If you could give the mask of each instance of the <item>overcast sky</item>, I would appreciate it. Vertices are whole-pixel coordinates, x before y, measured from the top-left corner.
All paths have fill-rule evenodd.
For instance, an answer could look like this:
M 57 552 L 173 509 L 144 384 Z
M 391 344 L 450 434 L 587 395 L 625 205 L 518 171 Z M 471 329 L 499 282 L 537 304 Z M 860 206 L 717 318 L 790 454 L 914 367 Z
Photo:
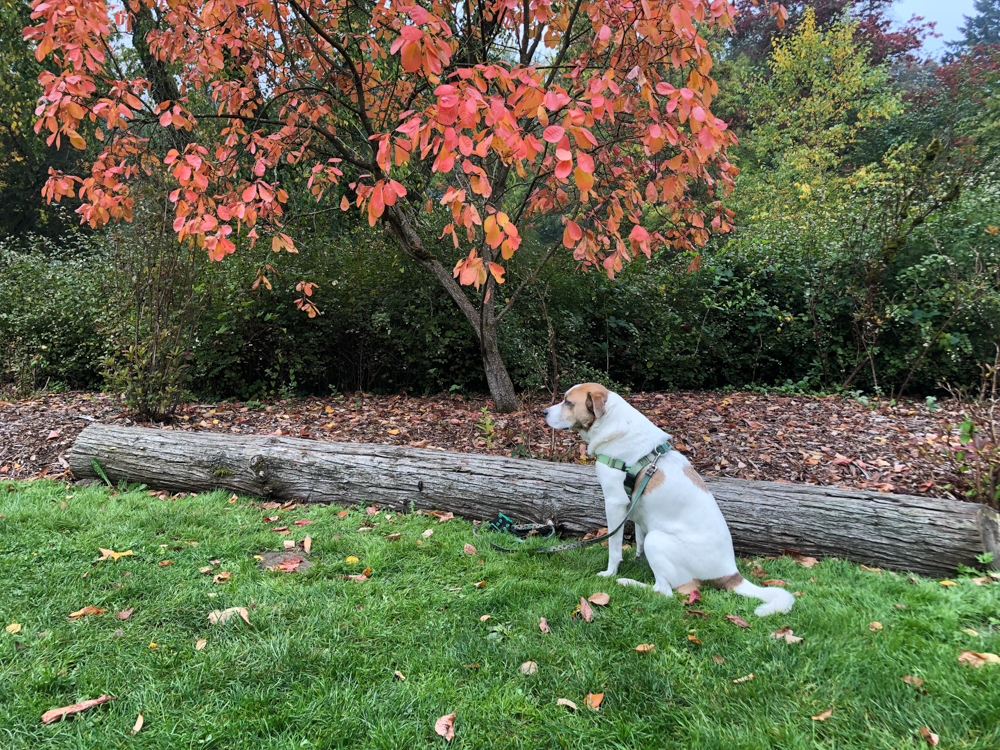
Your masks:
M 946 50 L 944 42 L 956 40 L 959 36 L 958 30 L 964 23 L 963 15 L 973 15 L 973 0 L 897 0 L 893 7 L 895 17 L 898 22 L 904 22 L 914 15 L 922 16 L 928 21 L 936 21 L 936 32 L 943 35 L 938 38 L 929 39 L 925 44 L 925 49 L 928 55 L 937 58 Z

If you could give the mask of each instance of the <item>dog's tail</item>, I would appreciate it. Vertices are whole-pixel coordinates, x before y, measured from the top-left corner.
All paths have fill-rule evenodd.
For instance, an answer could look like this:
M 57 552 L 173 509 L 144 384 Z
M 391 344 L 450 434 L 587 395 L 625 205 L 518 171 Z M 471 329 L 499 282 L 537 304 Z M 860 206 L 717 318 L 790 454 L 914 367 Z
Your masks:
M 744 579 L 739 585 L 732 589 L 736 593 L 746 597 L 762 599 L 764 603 L 755 609 L 755 615 L 761 617 L 780 612 L 788 612 L 794 604 L 794 596 L 785 589 L 778 587 L 760 587 Z

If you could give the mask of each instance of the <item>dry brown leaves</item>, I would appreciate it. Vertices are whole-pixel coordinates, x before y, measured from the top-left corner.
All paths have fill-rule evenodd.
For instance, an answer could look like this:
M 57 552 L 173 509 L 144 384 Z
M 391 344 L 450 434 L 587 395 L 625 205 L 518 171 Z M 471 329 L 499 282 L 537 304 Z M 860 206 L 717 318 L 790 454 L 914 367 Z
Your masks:
M 606 606 L 610 600 L 609 594 L 602 592 L 596 592 L 586 599 L 591 603 L 600 606 Z
M 99 562 L 110 558 L 117 563 L 117 560 L 124 556 L 133 556 L 133 551 L 130 549 L 123 552 L 116 552 L 110 549 L 100 548 L 98 549 L 103 554 L 98 559 Z
M 446 741 L 450 741 L 454 736 L 454 722 L 456 718 L 456 713 L 451 713 L 438 718 L 434 725 L 434 731 L 439 735 L 445 738 Z
M 549 626 L 545 617 L 541 617 L 539 623 L 539 628 L 542 633 L 550 633 Z
M 98 698 L 86 700 L 72 705 L 47 711 L 42 715 L 41 720 L 43 724 L 49 724 L 64 718 L 65 716 L 79 713 L 112 700 L 116 700 L 115 696 L 107 695 L 103 695 Z
M 585 622 L 591 622 L 593 617 L 593 610 L 592 608 L 585 598 L 581 597 L 579 607 L 573 614 L 579 613 Z
M 532 675 L 537 671 L 538 667 L 537 663 L 533 661 L 527 661 L 522 663 L 519 668 L 522 674 L 527 675 Z
M 834 708 L 832 707 L 828 709 L 815 715 L 811 716 L 812 720 L 817 721 L 824 721 L 828 719 L 832 715 Z
M 115 617 L 121 620 L 126 620 L 130 617 L 134 610 L 134 608 L 130 608 L 126 610 L 115 612 Z
M 805 555 L 798 550 L 790 549 L 784 549 L 782 554 L 791 558 L 795 562 L 807 568 L 813 567 L 818 561 L 816 558 Z
M 646 643 L 637 645 L 634 650 L 640 653 L 652 653 L 655 649 L 655 644 L 644 644 Z
M 473 556 L 478 554 L 477 549 L 472 545 L 468 543 L 465 543 L 463 549 L 464 554 L 469 555 L 473 555 Z
M 230 620 L 234 614 L 239 616 L 248 624 L 250 624 L 247 608 L 242 607 L 231 607 L 224 610 L 215 610 L 207 616 L 211 624 L 224 624 Z
M 794 631 L 788 626 L 783 626 L 779 630 L 771 632 L 770 637 L 777 640 L 783 640 L 790 644 L 801 642 L 805 639 L 794 635 Z
M 557 698 L 556 704 L 560 706 L 564 706 L 574 711 L 578 710 L 576 705 L 573 701 L 563 698 Z
M 749 623 L 738 616 L 730 614 L 731 615 L 726 615 L 726 619 L 730 621 L 739 627 L 746 628 L 750 627 Z
M 943 471 L 926 448 L 928 436 L 938 432 L 938 418 L 961 422 L 957 406 L 948 401 L 938 402 L 941 409 L 932 415 L 920 401 L 901 400 L 894 405 L 873 400 L 874 409 L 845 398 L 736 393 L 673 392 L 629 394 L 629 402 L 674 436 L 677 445 L 702 475 L 802 482 L 906 494 L 941 495 L 943 487 L 959 479 Z M 275 434 L 361 443 L 372 442 L 504 455 L 527 446 L 537 458 L 566 461 L 578 459 L 576 435 L 558 435 L 554 454 L 549 454 L 550 434 L 530 398 L 521 412 L 499 416 L 491 448 L 479 436 L 475 424 L 481 408 L 492 408 L 489 399 L 442 395 L 428 398 L 356 394 L 333 398 L 276 401 L 259 410 L 234 402 L 186 405 L 170 430 L 219 432 L 229 434 Z M 0 405 L 0 478 L 23 478 L 63 471 L 59 459 L 90 420 L 119 425 L 137 424 L 104 394 L 66 393 L 34 397 Z M 384 430 L 370 431 L 372 424 L 384 426 Z
M 985 664 L 1000 664 L 1000 657 L 992 653 L 983 653 L 966 650 L 962 650 L 958 657 L 958 662 L 968 666 L 977 668 L 981 667 Z
M 754 673 L 750 673 L 750 674 L 740 678 L 734 679 L 733 682 L 734 684 L 738 684 L 750 681 L 754 679 Z M 721 663 L 720 661 L 716 663 Z
M 936 747 L 939 743 L 939 738 L 938 734 L 934 733 L 927 727 L 920 727 L 918 731 L 920 734 L 931 747 Z

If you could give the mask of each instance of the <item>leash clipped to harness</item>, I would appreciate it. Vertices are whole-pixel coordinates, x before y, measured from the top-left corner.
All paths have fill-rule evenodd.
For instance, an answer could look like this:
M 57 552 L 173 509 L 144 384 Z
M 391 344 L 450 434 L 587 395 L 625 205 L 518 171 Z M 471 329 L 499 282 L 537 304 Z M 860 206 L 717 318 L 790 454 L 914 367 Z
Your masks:
M 623 485 L 631 494 L 631 502 L 622 521 L 612 530 L 602 535 L 590 539 L 549 546 L 520 549 L 509 549 L 489 541 L 490 546 L 497 551 L 512 553 L 520 552 L 543 553 L 557 552 L 580 548 L 601 542 L 610 538 L 622 528 L 634 509 L 657 469 L 656 465 L 660 457 L 671 451 L 673 445 L 668 441 L 657 446 L 648 454 L 631 465 L 603 454 L 596 455 L 597 461 L 627 473 Z M 540 529 L 547 528 L 551 531 L 545 538 L 551 537 L 555 532 L 554 524 L 516 524 L 509 517 L 499 512 L 497 517 L 483 526 L 490 530 L 502 533 L 511 533 L 520 542 L 525 542 L 523 538 Z M 474 536 L 479 537 L 478 527 L 473 527 Z

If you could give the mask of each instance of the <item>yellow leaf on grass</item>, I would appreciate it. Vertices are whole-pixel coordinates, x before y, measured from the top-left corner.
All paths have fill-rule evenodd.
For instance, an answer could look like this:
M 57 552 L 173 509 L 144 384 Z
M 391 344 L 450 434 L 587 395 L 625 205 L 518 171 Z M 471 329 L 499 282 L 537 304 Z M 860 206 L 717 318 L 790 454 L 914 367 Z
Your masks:
M 348 556 L 345 561 L 345 562 L 350 563 L 355 563 L 359 562 L 359 558 L 355 556 Z
M 749 675 L 739 678 L 733 680 L 733 684 L 738 684 L 750 681 L 754 679 L 754 674 L 750 673 Z
M 949 580 L 943 580 L 938 583 L 943 586 L 956 586 L 957 584 L 956 582 Z
M 693 635 L 688 635 L 688 640 L 701 646 L 702 642 L 700 639 Z
M 130 549 L 123 552 L 116 552 L 110 549 L 98 548 L 102 555 L 97 561 L 101 561 L 110 558 L 115 561 L 124 556 L 133 556 L 134 552 Z
M 594 710 L 599 710 L 604 697 L 604 693 L 589 693 L 585 698 L 585 704 Z
M 828 719 L 832 714 L 834 709 L 832 707 L 824 711 L 811 717 L 815 721 L 824 721 Z
M 971 628 L 960 628 L 961 632 L 963 632 L 967 634 L 975 637 L 979 637 L 979 633 L 975 630 Z
M 201 638 L 196 642 L 195 649 L 201 651 L 206 647 L 207 643 L 207 639 Z
M 6 626 L 5 630 L 11 634 L 16 634 L 20 632 L 22 628 L 21 624 L 15 623 L 11 623 L 10 625 Z
M 397 670 L 394 672 L 394 676 L 401 681 L 405 681 L 406 677 L 405 676 L 401 671 Z
M 640 653 L 652 653 L 655 649 L 655 644 L 643 644 L 639 644 L 634 650 Z
M 307 553 L 311 552 L 311 547 L 312 541 L 311 536 L 307 535 L 304 539 L 302 545 L 303 543 L 303 550 Z
M 877 621 L 870 622 L 869 628 L 872 632 L 877 631 L 884 629 L 881 623 Z

